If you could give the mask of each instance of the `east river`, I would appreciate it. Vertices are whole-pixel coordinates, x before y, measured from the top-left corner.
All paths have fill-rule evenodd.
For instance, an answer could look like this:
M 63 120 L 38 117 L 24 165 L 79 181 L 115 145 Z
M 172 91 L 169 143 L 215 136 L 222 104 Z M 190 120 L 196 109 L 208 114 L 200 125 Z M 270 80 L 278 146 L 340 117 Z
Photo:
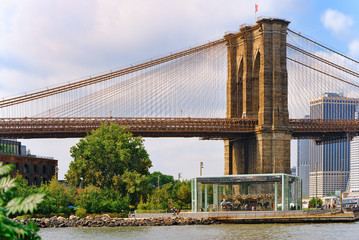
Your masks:
M 231 224 L 191 226 L 173 226 L 129 227 L 115 227 L 111 228 L 107 227 L 99 228 L 54 228 L 40 229 L 39 234 L 43 240 L 61 240 L 68 239 L 73 240 L 98 239 L 102 240 L 123 239 L 139 240 L 148 239 L 163 239 L 167 240 L 180 239 L 197 239 L 201 240 L 220 239 L 226 240 L 237 239 L 254 239 L 259 240 L 276 239 L 308 239 L 312 240 L 329 239 L 359 239 L 359 222 L 354 223 L 306 224 Z

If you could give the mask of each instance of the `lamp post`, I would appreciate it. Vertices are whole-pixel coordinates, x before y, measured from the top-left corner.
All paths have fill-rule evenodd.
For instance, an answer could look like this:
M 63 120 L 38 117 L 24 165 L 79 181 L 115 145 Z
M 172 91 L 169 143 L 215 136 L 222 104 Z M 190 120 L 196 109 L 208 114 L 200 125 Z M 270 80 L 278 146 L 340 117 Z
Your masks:
M 204 168 L 203 162 L 200 162 L 200 176 L 202 176 L 202 172 L 203 166 Z
M 342 210 L 343 206 L 342 197 L 342 168 L 341 170 L 341 177 L 340 192 L 340 200 L 341 208 L 341 212 L 343 212 L 343 208 Z
M 59 169 L 57 165 L 55 168 L 56 181 L 57 180 L 58 182 L 58 175 Z
M 81 188 L 82 190 L 83 184 L 83 179 L 84 178 L 80 177 L 80 181 L 79 188 Z
M 316 183 L 316 196 L 315 201 L 316 205 L 315 208 L 317 208 L 317 163 L 315 163 L 315 177 L 316 181 L 315 179 Z

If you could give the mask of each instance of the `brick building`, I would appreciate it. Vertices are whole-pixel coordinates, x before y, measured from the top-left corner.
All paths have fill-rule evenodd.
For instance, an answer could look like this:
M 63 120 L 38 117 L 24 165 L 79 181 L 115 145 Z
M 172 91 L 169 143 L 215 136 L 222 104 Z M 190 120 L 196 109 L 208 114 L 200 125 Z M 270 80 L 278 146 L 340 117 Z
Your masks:
M 7 164 L 11 164 L 15 165 L 15 169 L 13 169 L 12 173 L 13 177 L 17 171 L 21 175 L 27 180 L 29 185 L 33 185 L 34 184 L 38 186 L 42 183 L 48 182 L 52 177 L 56 175 L 57 169 L 57 160 L 49 158 L 38 157 L 34 155 L 26 155 L 26 147 L 22 146 L 20 142 L 8 140 L 4 140 L 0 139 L 0 162 Z

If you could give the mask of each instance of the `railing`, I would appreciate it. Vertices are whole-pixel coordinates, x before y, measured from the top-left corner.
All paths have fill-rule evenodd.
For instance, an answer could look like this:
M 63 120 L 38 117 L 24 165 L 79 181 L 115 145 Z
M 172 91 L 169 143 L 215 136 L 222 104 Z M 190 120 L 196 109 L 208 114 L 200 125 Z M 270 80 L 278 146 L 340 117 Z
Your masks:
M 0 136 L 4 138 L 35 138 L 58 137 L 82 137 L 93 130 L 98 128 L 103 122 L 112 123 L 116 123 L 128 127 L 131 132 L 135 135 L 140 135 L 146 137 L 199 137 L 212 139 L 231 138 L 256 132 L 256 127 L 259 122 L 255 119 L 247 119 L 235 118 L 231 119 L 225 118 L 2 118 L 0 121 Z M 341 119 L 289 119 L 288 131 L 292 134 L 292 138 L 311 138 L 315 139 L 336 138 L 342 138 L 349 135 L 352 136 L 358 135 L 359 131 L 359 120 Z
M 237 119 L 215 118 L 11 118 L 8 119 L 4 118 L 0 120 L 0 136 L 6 137 L 31 138 L 56 137 L 78 137 L 85 136 L 87 132 L 98 128 L 103 122 L 112 123 L 116 123 L 128 127 L 134 135 L 138 135 L 152 137 L 191 137 L 218 138 L 240 133 L 249 133 L 254 132 L 258 121 L 254 119 Z
M 359 132 L 359 119 L 289 119 L 289 123 L 291 131 L 297 133 L 315 132 L 328 133 L 345 132 L 352 133 Z

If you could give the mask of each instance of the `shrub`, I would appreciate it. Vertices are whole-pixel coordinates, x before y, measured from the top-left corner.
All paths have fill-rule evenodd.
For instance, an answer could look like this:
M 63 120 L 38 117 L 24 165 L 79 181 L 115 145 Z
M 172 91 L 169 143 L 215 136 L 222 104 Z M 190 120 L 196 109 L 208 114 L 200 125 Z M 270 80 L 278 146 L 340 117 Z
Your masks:
M 322 199 L 318 198 L 317 197 L 317 201 L 315 197 L 313 197 L 309 202 L 311 208 L 315 207 L 314 208 L 318 207 L 316 206 L 316 202 L 319 206 L 322 206 L 323 202 Z
M 54 216 L 67 218 L 70 216 L 68 214 L 64 213 L 57 213 L 52 216 Z
M 97 187 L 90 185 L 79 191 L 79 195 L 76 201 L 75 205 L 84 208 L 89 213 L 95 213 L 99 212 L 101 199 L 102 198 L 101 193 L 101 189 Z
M 126 218 L 128 217 L 128 213 L 126 212 L 122 212 L 120 213 L 108 213 L 111 218 Z
M 87 213 L 106 213 L 127 211 L 129 209 L 130 199 L 129 197 L 122 197 L 120 193 L 119 193 L 114 190 L 101 190 L 100 188 L 96 187 L 90 185 L 80 191 L 78 197 L 76 201 L 76 206 L 81 207 L 85 209 Z
M 88 213 L 85 211 L 87 210 L 81 207 L 79 207 L 76 211 L 76 216 L 82 218 L 86 217 L 86 213 Z
M 137 207 L 137 210 L 143 211 L 147 210 L 151 210 L 151 205 L 149 201 L 148 200 L 145 204 L 143 201 L 143 199 L 141 196 L 140 201 Z M 147 199 L 150 199 L 150 197 L 148 194 Z
M 66 207 L 64 206 L 62 206 L 58 208 L 57 213 L 59 214 L 61 213 L 65 215 L 63 216 L 69 217 L 72 213 L 71 209 L 66 206 Z
M 31 217 L 31 215 L 27 214 L 19 216 L 15 217 L 20 220 L 25 219 L 30 219 Z

